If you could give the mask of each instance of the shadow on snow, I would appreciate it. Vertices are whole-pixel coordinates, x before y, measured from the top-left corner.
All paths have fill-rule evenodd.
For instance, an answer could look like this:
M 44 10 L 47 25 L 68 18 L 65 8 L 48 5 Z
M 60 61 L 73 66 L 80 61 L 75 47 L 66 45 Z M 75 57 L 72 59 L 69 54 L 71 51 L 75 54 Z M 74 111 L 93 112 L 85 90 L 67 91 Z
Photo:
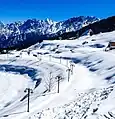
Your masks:
M 35 88 L 39 85 L 42 79 L 41 78 L 37 78 L 38 71 L 39 72 L 41 72 L 36 69 L 29 67 L 25 66 L 21 66 L 7 65 L 0 65 L 0 71 L 11 72 L 23 75 L 24 74 L 28 74 L 28 75 L 33 81 L 37 81 L 36 82 Z

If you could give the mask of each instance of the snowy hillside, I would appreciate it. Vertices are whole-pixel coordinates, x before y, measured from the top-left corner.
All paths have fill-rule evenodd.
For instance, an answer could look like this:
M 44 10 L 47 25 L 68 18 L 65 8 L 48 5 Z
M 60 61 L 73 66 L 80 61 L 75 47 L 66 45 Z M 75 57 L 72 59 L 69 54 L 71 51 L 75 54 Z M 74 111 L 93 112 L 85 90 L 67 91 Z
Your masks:
M 60 41 L 62 40 L 49 41 L 45 41 L 40 44 L 33 45 L 27 49 L 17 52 L 13 51 L 8 54 L 4 54 L 0 55 L 0 72 L 1 76 L 0 96 L 0 119 L 115 119 L 115 108 L 114 104 L 115 100 L 115 84 L 115 50 L 105 52 L 106 47 L 110 41 L 115 41 L 115 31 L 112 32 L 102 33 L 91 36 L 84 36 L 78 39 L 72 40 L 68 40 Z M 29 88 L 33 89 L 33 92 L 30 96 L 30 112 L 26 112 L 27 110 L 27 93 L 24 92 L 25 88 Z M 61 77 L 60 82 L 60 87 L 59 93 L 57 93 L 58 85 L 57 75 Z M 49 85 L 50 83 L 50 93 L 49 90 Z

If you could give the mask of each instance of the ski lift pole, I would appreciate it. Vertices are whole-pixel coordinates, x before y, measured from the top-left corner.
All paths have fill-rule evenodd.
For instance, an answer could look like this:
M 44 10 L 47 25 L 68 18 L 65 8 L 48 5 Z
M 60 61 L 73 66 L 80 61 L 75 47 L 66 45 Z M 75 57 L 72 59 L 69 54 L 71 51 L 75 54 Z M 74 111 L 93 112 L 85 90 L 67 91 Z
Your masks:
M 73 67 L 75 67 L 75 65 L 71 63 L 70 66 L 71 72 L 73 75 Z
M 27 92 L 28 100 L 27 112 L 29 112 L 29 107 L 30 97 L 30 93 L 33 93 L 33 90 L 29 88 L 27 88 L 23 91 L 26 92 Z
M 58 87 L 57 92 L 58 94 L 60 90 L 59 86 L 60 84 L 60 80 L 62 80 L 62 77 L 60 76 L 55 77 L 59 80 L 57 80 L 58 83 Z
M 68 82 L 69 82 L 71 69 L 69 67 L 66 71 L 68 72 Z

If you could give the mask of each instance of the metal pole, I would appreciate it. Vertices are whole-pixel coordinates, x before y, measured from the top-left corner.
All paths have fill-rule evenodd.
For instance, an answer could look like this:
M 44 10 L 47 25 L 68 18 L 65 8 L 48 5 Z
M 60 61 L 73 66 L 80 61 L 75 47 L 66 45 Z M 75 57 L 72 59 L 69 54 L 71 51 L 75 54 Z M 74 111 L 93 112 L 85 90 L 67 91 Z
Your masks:
M 28 101 L 27 112 L 29 112 L 29 107 L 30 97 L 30 93 L 33 93 L 33 90 L 29 88 L 27 88 L 23 91 L 26 92 L 27 92 Z
M 69 81 L 70 75 L 70 71 L 68 69 L 68 83 Z
M 68 83 L 70 78 L 70 73 L 71 69 L 67 69 L 66 71 L 68 71 Z
M 29 112 L 29 99 L 30 93 L 30 89 L 28 87 L 28 105 L 27 112 Z
M 59 92 L 59 88 L 60 78 L 58 76 L 58 94 Z
M 51 91 L 51 87 L 52 79 L 52 72 L 50 72 L 49 79 L 49 87 L 48 85 L 49 89 L 48 88 L 49 92 Z
M 55 78 L 59 79 L 57 80 L 58 82 L 58 86 L 57 93 L 59 93 L 60 87 L 59 89 L 60 81 L 61 79 L 62 81 L 62 77 L 59 75 Z
M 73 65 L 71 64 L 70 66 L 71 70 L 71 74 L 73 74 Z
M 74 66 L 72 64 L 72 75 L 73 73 L 73 68 Z
M 70 64 L 71 74 L 73 74 L 73 67 L 75 67 L 75 65 L 74 64 Z

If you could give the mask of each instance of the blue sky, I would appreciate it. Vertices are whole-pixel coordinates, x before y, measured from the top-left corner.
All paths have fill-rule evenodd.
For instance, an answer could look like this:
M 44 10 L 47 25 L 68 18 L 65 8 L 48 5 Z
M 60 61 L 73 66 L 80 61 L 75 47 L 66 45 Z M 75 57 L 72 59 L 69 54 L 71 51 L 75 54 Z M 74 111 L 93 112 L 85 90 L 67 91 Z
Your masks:
M 29 18 L 34 18 L 41 19 L 50 18 L 54 20 L 58 21 L 70 18 L 71 17 L 84 15 L 87 16 L 95 16 L 101 18 L 106 18 L 106 17 L 115 15 L 115 0 L 0 0 L 0 21 L 7 23 L 19 20 L 25 20 Z

